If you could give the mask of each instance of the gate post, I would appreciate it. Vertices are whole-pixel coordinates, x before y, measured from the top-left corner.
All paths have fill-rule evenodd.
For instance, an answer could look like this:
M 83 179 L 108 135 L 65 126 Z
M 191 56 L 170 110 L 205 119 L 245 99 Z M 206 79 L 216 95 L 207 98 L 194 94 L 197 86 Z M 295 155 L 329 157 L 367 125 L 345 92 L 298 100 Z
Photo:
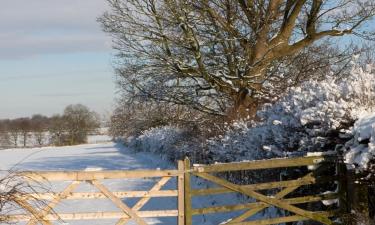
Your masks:
M 366 225 L 370 224 L 369 206 L 368 185 L 364 184 L 359 181 L 355 171 L 353 170 L 349 170 L 348 173 L 348 197 L 350 204 L 351 213 L 355 213 L 355 218 L 352 219 L 354 219 L 353 224 L 362 224 Z
M 338 156 L 336 167 L 338 179 L 338 184 L 339 204 L 339 208 L 341 215 L 343 214 L 348 215 L 346 214 L 350 213 L 350 208 L 348 200 L 348 179 L 347 181 L 348 172 L 346 166 L 346 165 L 343 160 L 342 156 Z
M 178 198 L 178 225 L 185 225 L 185 187 L 184 189 L 185 183 L 185 168 L 184 161 L 179 160 L 178 163 L 178 170 L 179 174 L 177 178 Z
M 192 225 L 192 209 L 191 190 L 191 186 L 190 173 L 191 168 L 190 161 L 188 157 L 186 157 L 184 161 L 184 170 L 185 168 L 184 177 L 184 187 L 185 195 L 184 193 L 185 211 L 185 225 Z

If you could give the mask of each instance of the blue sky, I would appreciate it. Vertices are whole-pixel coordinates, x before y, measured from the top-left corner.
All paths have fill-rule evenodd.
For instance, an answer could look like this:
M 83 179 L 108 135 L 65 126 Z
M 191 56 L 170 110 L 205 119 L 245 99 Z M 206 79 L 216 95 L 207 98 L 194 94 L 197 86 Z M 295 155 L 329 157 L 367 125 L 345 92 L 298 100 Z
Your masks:
M 115 90 L 113 70 L 111 64 L 113 50 L 111 48 L 111 38 L 101 31 L 100 25 L 95 21 L 106 9 L 106 0 L 15 0 L 9 1 L 1 0 L 0 18 L 0 118 L 12 118 L 41 113 L 47 115 L 61 113 L 65 106 L 69 104 L 81 103 L 102 114 L 108 114 L 112 109 Z

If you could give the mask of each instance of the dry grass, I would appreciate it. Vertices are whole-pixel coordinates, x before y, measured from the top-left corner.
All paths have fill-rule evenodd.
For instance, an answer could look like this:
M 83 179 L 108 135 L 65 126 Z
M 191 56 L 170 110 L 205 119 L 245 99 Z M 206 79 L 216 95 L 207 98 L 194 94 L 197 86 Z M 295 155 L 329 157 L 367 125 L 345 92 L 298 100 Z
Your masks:
M 33 181 L 23 176 L 20 176 L 19 173 L 12 171 L 4 171 L 0 173 L 0 224 L 11 224 L 15 222 L 10 221 L 10 215 L 21 211 L 25 211 L 25 204 L 30 205 L 37 211 L 39 211 L 47 206 L 46 202 L 39 199 L 26 199 L 22 196 L 32 193 L 37 193 L 43 191 L 49 190 L 44 183 Z M 36 218 L 39 216 L 36 213 L 26 210 Z

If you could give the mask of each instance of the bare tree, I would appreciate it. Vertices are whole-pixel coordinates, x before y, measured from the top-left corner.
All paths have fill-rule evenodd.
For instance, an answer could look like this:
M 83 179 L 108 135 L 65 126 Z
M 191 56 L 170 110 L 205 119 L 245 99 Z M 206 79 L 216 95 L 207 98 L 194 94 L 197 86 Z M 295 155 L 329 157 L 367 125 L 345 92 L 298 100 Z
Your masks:
M 63 119 L 60 115 L 55 115 L 51 117 L 50 117 L 48 125 L 48 128 L 47 128 L 50 134 L 50 143 L 55 145 L 60 146 L 64 144 L 64 133 L 66 128 L 65 127 L 65 123 Z
M 18 145 L 19 135 L 21 134 L 21 130 L 19 120 L 15 119 L 16 120 L 9 120 L 8 123 L 8 129 L 12 142 L 14 146 L 14 147 L 18 147 Z
M 32 125 L 30 119 L 31 118 L 20 118 L 13 121 L 17 124 L 18 124 L 19 129 L 20 129 L 23 140 L 23 147 L 26 147 L 27 145 L 27 141 L 29 136 L 32 129 Z
M 85 106 L 80 104 L 70 105 L 66 107 L 64 111 L 63 118 L 65 125 L 66 131 L 68 134 L 68 141 L 70 145 L 77 144 L 86 143 L 88 134 L 93 131 L 99 127 L 99 121 L 98 116 L 95 112 L 91 111 Z
M 7 120 L 0 120 L 0 149 L 2 148 L 6 148 L 10 146 L 11 144 L 8 130 L 8 126 L 9 124 Z
M 33 115 L 31 119 L 31 125 L 33 133 L 33 135 L 38 145 L 41 146 L 44 144 L 45 134 L 45 133 L 47 130 L 48 122 L 49 118 L 45 116 L 37 114 L 38 115 Z
M 200 111 L 220 115 L 227 113 L 229 107 L 233 107 L 235 113 L 242 112 L 252 115 L 276 83 L 287 83 L 290 78 L 274 71 L 278 67 L 288 67 L 288 59 L 310 46 L 325 38 L 353 34 L 370 39 L 372 30 L 362 29 L 374 16 L 375 2 L 370 0 L 217 0 L 108 0 L 112 11 L 105 13 L 99 20 L 106 31 L 114 36 L 114 48 L 118 50 L 120 83 L 126 92 L 134 94 L 141 98 L 152 98 L 156 100 L 188 105 Z M 288 86 L 295 85 L 293 79 Z M 309 57 L 304 59 L 310 61 Z

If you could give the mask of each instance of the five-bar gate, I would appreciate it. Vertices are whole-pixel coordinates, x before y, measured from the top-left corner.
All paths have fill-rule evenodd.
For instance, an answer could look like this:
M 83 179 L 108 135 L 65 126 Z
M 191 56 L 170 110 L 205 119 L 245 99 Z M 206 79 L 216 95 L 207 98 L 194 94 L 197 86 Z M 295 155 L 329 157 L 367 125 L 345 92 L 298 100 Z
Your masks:
M 165 217 L 176 217 L 177 225 L 200 225 L 193 222 L 196 215 L 237 211 L 242 213 L 228 220 L 222 222 L 221 224 L 246 224 L 250 225 L 267 224 L 277 224 L 295 221 L 311 220 L 325 224 L 333 224 L 332 219 L 338 210 L 313 211 L 303 207 L 312 202 L 327 201 L 339 201 L 342 197 L 341 190 L 337 193 L 318 194 L 293 197 L 286 197 L 303 186 L 316 184 L 319 180 L 316 175 L 319 168 L 323 168 L 327 161 L 332 166 L 332 157 L 320 156 L 307 156 L 309 157 L 275 159 L 245 162 L 216 164 L 210 165 L 191 165 L 189 158 L 178 162 L 178 170 L 145 170 L 123 171 L 64 171 L 24 172 L 19 174 L 31 181 L 46 181 L 50 182 L 63 181 L 71 181 L 60 193 L 50 192 L 29 193 L 16 197 L 15 202 L 27 213 L 6 215 L 8 221 L 15 222 L 26 221 L 28 225 L 34 225 L 39 223 L 43 225 L 51 225 L 55 221 L 116 219 L 116 225 L 123 225 L 133 220 L 138 224 L 144 225 L 148 224 L 146 218 Z M 301 168 L 314 165 L 314 170 L 310 171 L 298 178 L 286 180 L 241 185 L 223 178 L 220 174 L 238 171 L 253 171 L 296 167 Z M 119 210 L 114 212 L 86 212 L 60 213 L 53 210 L 61 201 L 74 200 L 103 199 L 108 198 Z M 250 202 L 232 205 L 224 205 L 199 208 L 192 207 L 192 199 L 202 196 L 225 194 L 223 193 L 239 193 L 249 198 Z M 125 191 L 112 191 L 102 182 L 108 179 L 152 179 L 158 178 L 153 186 L 149 190 Z M 154 197 L 175 197 L 177 201 L 176 208 L 172 209 L 148 211 L 142 209 Z M 254 220 L 250 218 L 268 207 L 276 207 L 288 213 L 276 218 L 267 218 Z M 192 176 L 217 185 L 209 188 L 199 189 L 192 188 Z M 97 192 L 74 192 L 81 183 L 86 183 L 95 188 Z M 172 179 L 176 179 L 176 185 L 175 189 L 162 190 L 163 186 Z M 125 198 L 139 198 L 138 202 L 131 207 L 124 202 Z M 30 202 L 36 199 L 45 202 L 45 207 L 37 208 Z M 276 190 L 273 195 L 265 194 L 264 190 Z

